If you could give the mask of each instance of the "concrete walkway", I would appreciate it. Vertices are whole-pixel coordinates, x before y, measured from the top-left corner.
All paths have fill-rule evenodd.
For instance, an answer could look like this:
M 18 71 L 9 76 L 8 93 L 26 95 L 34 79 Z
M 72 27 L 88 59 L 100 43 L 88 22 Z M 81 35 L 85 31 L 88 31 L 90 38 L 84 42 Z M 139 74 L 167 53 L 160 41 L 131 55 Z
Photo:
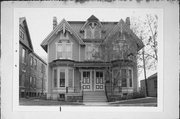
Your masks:
M 83 102 L 84 105 L 89 106 L 109 106 L 112 105 L 108 102 Z

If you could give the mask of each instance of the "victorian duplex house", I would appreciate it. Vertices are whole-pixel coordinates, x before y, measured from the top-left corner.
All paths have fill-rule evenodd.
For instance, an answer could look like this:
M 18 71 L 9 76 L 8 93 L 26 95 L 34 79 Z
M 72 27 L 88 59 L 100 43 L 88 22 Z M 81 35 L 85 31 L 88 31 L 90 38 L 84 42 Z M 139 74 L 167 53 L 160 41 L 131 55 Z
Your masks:
M 97 18 L 93 14 L 85 21 L 67 21 L 63 18 L 60 23 L 57 23 L 57 19 L 55 16 L 53 19 L 53 29 L 51 33 L 47 36 L 41 44 L 42 48 L 47 52 L 48 56 L 48 60 L 47 64 L 48 68 L 48 85 L 47 98 L 57 100 L 63 98 L 68 101 L 75 101 L 79 100 L 86 101 L 107 101 L 108 95 L 121 96 L 126 95 L 135 91 L 137 91 L 138 87 L 137 74 L 137 60 L 136 56 L 138 51 L 143 48 L 143 44 L 141 40 L 134 34 L 130 28 L 130 19 L 128 16 L 125 22 L 122 19 L 118 22 L 102 22 Z
M 20 98 L 27 97 L 31 97 L 40 96 L 46 92 L 46 62 L 34 52 L 33 47 L 31 40 L 27 23 L 25 17 L 23 17 L 19 19 L 19 96 Z

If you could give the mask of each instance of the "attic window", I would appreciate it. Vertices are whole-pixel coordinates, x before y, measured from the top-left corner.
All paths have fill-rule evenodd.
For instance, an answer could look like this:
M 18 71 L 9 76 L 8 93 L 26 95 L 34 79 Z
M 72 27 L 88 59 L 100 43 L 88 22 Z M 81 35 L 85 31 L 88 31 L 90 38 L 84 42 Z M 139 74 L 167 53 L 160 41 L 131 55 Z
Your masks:
M 86 40 L 86 38 L 89 39 L 96 39 L 97 37 L 97 39 L 100 38 L 101 38 L 101 32 L 100 28 L 99 28 L 97 23 L 93 22 L 90 22 L 86 28 L 85 31 L 85 36 L 84 36 Z
M 97 24 L 93 22 L 88 25 L 92 28 L 90 29 L 94 29 L 97 25 Z
M 120 40 L 126 40 L 125 34 L 123 33 L 121 32 L 123 31 L 119 31 L 118 36 Z

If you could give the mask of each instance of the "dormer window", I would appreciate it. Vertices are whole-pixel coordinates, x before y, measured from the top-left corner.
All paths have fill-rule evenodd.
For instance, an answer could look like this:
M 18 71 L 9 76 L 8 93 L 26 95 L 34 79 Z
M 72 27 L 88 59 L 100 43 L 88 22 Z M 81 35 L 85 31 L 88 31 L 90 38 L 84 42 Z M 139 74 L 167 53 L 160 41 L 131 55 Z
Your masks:
M 97 23 L 95 22 L 90 22 L 85 29 L 85 39 L 97 39 L 101 38 L 101 31 Z
M 125 34 L 122 33 L 122 31 L 119 31 L 118 36 L 119 39 L 122 40 L 126 40 Z
M 98 25 L 97 24 L 93 22 L 89 24 L 89 25 L 91 29 L 96 29 L 94 28 Z

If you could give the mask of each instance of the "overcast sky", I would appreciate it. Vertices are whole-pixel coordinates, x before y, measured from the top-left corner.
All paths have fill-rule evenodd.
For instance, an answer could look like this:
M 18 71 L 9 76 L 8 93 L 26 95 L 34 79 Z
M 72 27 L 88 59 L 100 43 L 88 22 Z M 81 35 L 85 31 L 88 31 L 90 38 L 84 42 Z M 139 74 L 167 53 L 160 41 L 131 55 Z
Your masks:
M 130 9 L 110 8 L 17 8 L 19 9 L 15 9 L 15 12 L 16 16 L 21 17 L 26 17 L 26 19 L 28 26 L 32 43 L 35 53 L 36 53 L 41 57 L 46 60 L 47 58 L 47 54 L 42 48 L 40 45 L 41 43 L 48 35 L 52 30 L 53 28 L 52 23 L 53 25 L 53 17 L 56 16 L 57 18 L 58 24 L 64 18 L 68 21 L 86 21 L 91 15 L 95 15 L 100 21 L 118 21 L 121 19 L 125 20 L 126 17 L 138 17 L 140 16 L 141 18 L 147 14 L 148 13 L 156 13 L 157 11 L 153 9 Z M 149 75 L 151 74 L 153 73 L 149 73 Z

